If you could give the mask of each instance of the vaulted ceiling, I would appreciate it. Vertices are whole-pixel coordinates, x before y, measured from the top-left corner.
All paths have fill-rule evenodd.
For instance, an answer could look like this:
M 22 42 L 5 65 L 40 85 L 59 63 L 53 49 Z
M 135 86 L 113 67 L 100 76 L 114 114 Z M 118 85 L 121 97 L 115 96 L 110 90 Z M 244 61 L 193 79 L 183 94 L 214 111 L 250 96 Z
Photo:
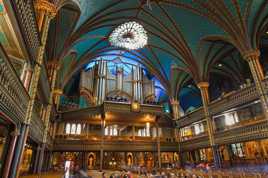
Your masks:
M 229 81 L 231 88 L 235 87 L 244 82 L 246 78 L 250 77 L 248 67 L 246 63 L 241 56 L 247 51 L 255 49 L 259 49 L 266 40 L 262 40 L 266 36 L 267 26 L 268 4 L 267 0 L 209 0 L 207 1 L 201 0 L 103 0 L 63 0 L 55 2 L 60 7 L 57 15 L 51 24 L 47 46 L 47 57 L 48 61 L 58 61 L 62 64 L 58 77 L 58 87 L 64 88 L 71 81 L 72 77 L 76 74 L 91 60 L 99 56 L 106 56 L 107 52 L 116 51 L 125 51 L 125 53 L 119 53 L 115 52 L 114 56 L 124 56 L 141 63 L 159 80 L 166 90 L 167 95 L 174 97 L 182 97 L 190 93 L 196 93 L 196 83 L 203 81 L 208 81 L 217 88 L 217 80 Z M 135 21 L 143 25 L 148 34 L 148 45 L 142 49 L 129 51 L 111 46 L 108 40 L 109 34 L 118 26 L 123 23 L 129 21 Z

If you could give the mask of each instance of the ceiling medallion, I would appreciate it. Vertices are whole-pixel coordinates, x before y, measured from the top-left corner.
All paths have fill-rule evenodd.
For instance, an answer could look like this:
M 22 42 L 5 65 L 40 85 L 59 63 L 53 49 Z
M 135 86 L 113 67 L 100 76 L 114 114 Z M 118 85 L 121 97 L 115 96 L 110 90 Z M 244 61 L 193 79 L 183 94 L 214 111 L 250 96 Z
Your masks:
M 111 34 L 109 38 L 109 42 L 110 42 L 112 46 L 118 47 L 125 48 L 129 50 L 136 50 L 144 47 L 148 42 L 148 38 L 147 33 L 143 27 L 143 26 L 138 23 L 134 21 L 130 21 L 132 22 L 127 22 L 122 24 L 116 28 L 114 30 Z

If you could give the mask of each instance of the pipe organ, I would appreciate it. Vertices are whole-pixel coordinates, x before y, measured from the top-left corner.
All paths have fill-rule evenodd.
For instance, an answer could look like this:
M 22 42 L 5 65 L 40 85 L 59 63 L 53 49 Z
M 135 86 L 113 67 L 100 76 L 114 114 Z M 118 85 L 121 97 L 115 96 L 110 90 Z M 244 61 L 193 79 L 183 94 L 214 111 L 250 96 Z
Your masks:
M 130 102 L 135 101 L 135 102 L 144 103 L 155 102 L 155 86 L 154 81 L 150 79 L 144 74 L 143 69 L 140 65 L 126 64 L 128 65 L 127 69 L 124 65 L 119 65 L 118 62 L 99 60 L 94 66 L 89 69 L 81 71 L 80 86 L 80 97 L 85 97 L 90 105 L 100 105 L 106 100 L 126 102 Z
M 139 66 L 134 66 L 132 71 L 133 77 L 133 97 L 134 101 L 137 101 L 141 103 L 143 99 L 143 94 L 142 90 L 143 86 L 142 77 L 143 72 L 141 67 Z
M 101 60 L 97 62 L 97 77 L 96 82 L 97 82 L 95 90 L 95 94 L 97 101 L 96 100 L 97 105 L 98 105 L 102 104 L 105 98 L 106 92 L 106 82 L 107 66 L 107 61 Z

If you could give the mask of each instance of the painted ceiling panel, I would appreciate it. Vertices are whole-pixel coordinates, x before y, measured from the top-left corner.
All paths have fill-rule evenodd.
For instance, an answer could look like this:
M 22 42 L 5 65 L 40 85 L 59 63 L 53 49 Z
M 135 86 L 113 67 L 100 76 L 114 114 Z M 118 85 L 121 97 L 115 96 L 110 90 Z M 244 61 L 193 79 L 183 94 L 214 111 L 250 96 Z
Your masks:
M 49 36 L 47 46 L 47 56 L 49 60 L 53 60 L 58 59 L 65 48 L 68 38 L 73 31 L 73 29 L 75 26 L 76 22 L 79 17 L 79 12 L 76 10 L 68 6 L 64 6 L 64 7 L 60 9 L 57 15 L 51 22 L 51 27 L 49 30 Z
M 190 101 L 185 101 L 184 108 L 200 104 L 200 97 L 198 91 L 196 94 L 196 88 L 184 87 L 190 79 L 193 82 L 207 81 L 212 73 L 217 73 L 225 77 L 223 73 L 236 73 L 242 70 L 243 66 L 239 60 L 241 56 L 232 56 L 233 51 L 238 53 L 239 48 L 239 44 L 234 37 L 240 35 L 242 43 L 249 41 L 255 48 L 258 41 L 253 38 L 258 38 L 265 24 L 267 25 L 265 18 L 268 13 L 267 1 L 261 0 L 253 0 L 250 9 L 250 17 L 243 19 L 250 26 L 249 30 L 252 34 L 241 34 L 237 32 L 248 30 L 242 28 L 240 23 L 239 15 L 246 15 L 248 4 L 252 0 L 244 1 L 246 0 L 198 1 L 187 0 L 173 1 L 163 0 L 155 1 L 151 0 L 149 4 L 144 0 L 105 0 L 101 1 L 93 0 L 81 0 L 82 13 L 80 18 L 76 25 L 76 30 L 72 35 L 73 44 L 70 44 L 70 51 L 75 51 L 77 56 L 72 56 L 72 60 L 70 70 L 78 70 L 97 56 L 109 55 L 115 57 L 122 54 L 116 53 L 121 50 L 110 46 L 108 38 L 113 29 L 125 22 L 132 21 L 136 21 L 142 25 L 148 33 L 148 44 L 145 48 L 123 54 L 127 58 L 133 60 L 140 60 L 156 78 L 160 78 L 167 90 L 173 90 L 174 93 L 181 88 L 180 98 L 195 98 L 187 95 L 195 96 L 199 101 L 192 105 Z M 68 28 L 68 23 L 62 21 L 61 28 L 65 29 Z M 177 66 L 177 71 L 170 71 L 171 64 Z M 255 17 L 257 13 L 259 15 L 257 21 Z M 241 47 L 241 49 L 246 49 L 247 45 Z M 222 68 L 216 65 L 219 64 L 223 65 Z M 263 12 L 258 13 L 261 7 Z M 64 41 L 64 35 L 60 43 Z M 173 72 L 174 77 L 169 76 Z M 231 41 L 233 45 L 227 44 Z M 234 50 L 235 46 L 238 50 Z M 111 50 L 110 54 L 107 50 Z M 140 55 L 140 59 L 136 57 Z
M 170 15 L 177 25 L 176 25 L 180 31 L 181 31 L 183 36 L 186 40 L 194 55 L 195 54 L 196 54 L 200 40 L 204 37 L 208 35 L 221 35 L 225 33 L 218 27 L 213 24 L 205 18 L 183 9 L 178 10 L 176 7 L 168 5 L 163 5 L 163 7 L 169 15 Z M 188 32 L 191 31 L 191 33 Z
M 113 3 L 113 0 L 101 0 L 103 1 L 97 0 L 81 0 L 80 3 L 82 9 L 81 10 L 81 15 L 79 21 L 77 23 L 76 27 L 78 27 L 83 23 L 90 17 L 102 9 L 102 8 L 107 6 L 108 5 Z

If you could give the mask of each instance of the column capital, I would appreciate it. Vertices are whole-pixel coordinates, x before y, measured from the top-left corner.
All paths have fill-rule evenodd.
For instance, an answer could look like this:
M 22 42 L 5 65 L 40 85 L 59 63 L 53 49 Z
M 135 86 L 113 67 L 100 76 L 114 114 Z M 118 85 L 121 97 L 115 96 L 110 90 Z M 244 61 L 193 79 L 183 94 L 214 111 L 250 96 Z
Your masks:
M 19 131 L 17 130 L 19 129 L 16 129 L 10 133 L 10 135 L 15 137 L 16 136 L 20 135 Z
M 63 90 L 61 89 L 54 89 L 53 92 L 55 95 L 62 95 L 63 94 Z
M 55 5 L 54 4 L 49 2 L 46 0 L 36 0 L 35 5 L 35 9 L 38 11 L 43 11 L 49 14 L 49 16 L 53 18 L 54 17 L 55 17 L 57 13 L 57 9 Z
M 243 53 L 242 54 L 243 59 L 247 60 L 247 61 L 258 58 L 260 55 L 260 51 L 257 49 L 253 49 L 255 50 L 250 50 Z
M 178 99 L 172 98 L 170 100 L 171 105 L 179 105 L 179 103 Z
M 209 83 L 207 82 L 199 82 L 197 85 L 199 89 L 204 88 L 208 88 L 209 87 Z

